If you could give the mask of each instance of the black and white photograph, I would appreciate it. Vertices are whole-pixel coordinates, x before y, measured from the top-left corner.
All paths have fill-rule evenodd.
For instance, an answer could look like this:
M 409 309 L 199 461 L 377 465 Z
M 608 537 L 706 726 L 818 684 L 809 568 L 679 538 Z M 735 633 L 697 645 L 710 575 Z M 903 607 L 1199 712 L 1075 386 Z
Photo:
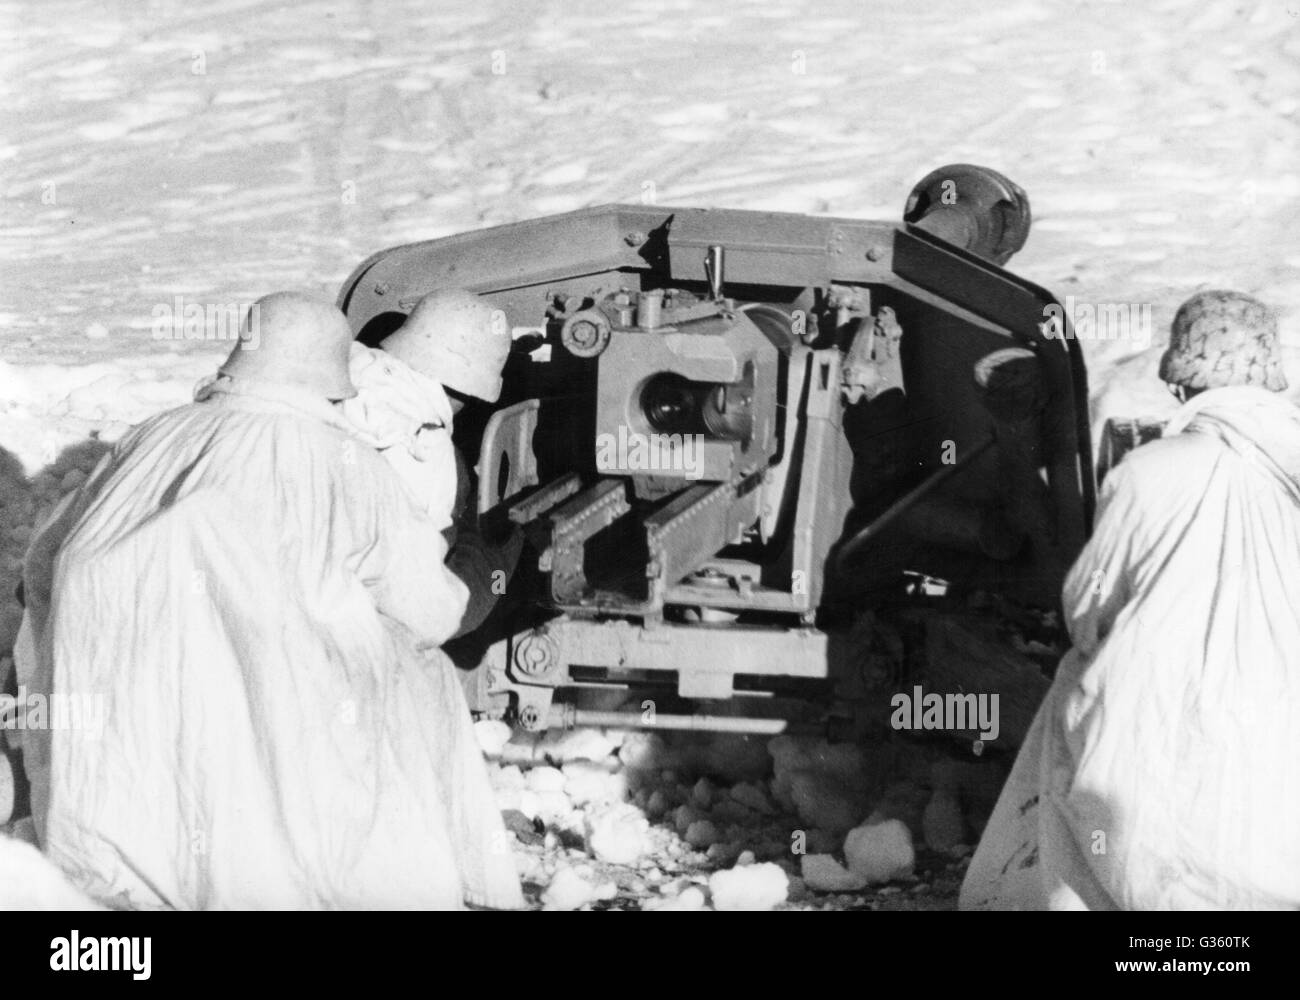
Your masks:
M 938 954 L 915 939 L 992 934 L 1002 911 L 1132 911 L 1145 916 L 1084 951 L 1109 981 L 1172 973 L 1240 983 L 1253 972 L 1244 912 L 1300 906 L 1300 0 L 931 0 L 5 0 L 0 18 L 0 910 L 43 913 L 34 945 L 5 958 L 44 977 L 162 982 L 168 911 L 297 911 L 828 912 L 845 935 L 895 934 L 899 957 Z

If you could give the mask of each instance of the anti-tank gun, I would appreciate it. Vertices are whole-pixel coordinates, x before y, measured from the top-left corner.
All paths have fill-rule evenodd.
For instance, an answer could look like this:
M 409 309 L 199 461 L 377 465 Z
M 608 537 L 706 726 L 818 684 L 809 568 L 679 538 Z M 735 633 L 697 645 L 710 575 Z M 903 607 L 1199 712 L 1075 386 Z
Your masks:
M 991 170 L 958 165 L 936 171 L 914 188 L 902 224 L 746 211 L 609 206 L 396 248 L 362 264 L 339 298 L 360 337 L 373 343 L 397 326 L 421 295 L 447 285 L 469 286 L 505 312 L 517 339 L 498 409 L 458 419 L 458 440 L 477 461 L 477 503 L 486 523 L 506 518 L 526 528 L 537 552 L 478 636 L 456 652 L 474 670 L 474 707 L 540 729 L 559 722 L 781 732 L 787 722 L 767 711 L 699 713 L 700 700 L 834 692 L 856 615 L 896 596 L 902 583 L 942 580 L 961 591 L 982 588 L 1054 606 L 1064 571 L 1086 535 L 1092 499 L 1083 366 L 1075 341 L 1042 325 L 1051 296 L 999 267 L 1025 241 L 1029 212 L 1024 193 Z

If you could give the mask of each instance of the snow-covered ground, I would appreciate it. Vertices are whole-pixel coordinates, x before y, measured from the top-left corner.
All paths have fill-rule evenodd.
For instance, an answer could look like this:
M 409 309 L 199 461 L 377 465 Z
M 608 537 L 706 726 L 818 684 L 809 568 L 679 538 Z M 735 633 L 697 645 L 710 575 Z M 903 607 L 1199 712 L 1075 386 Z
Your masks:
M 51 0 L 0 3 L 0 433 L 0 652 L 10 647 L 17 621 L 10 594 L 33 519 L 93 463 L 97 446 L 154 411 L 187 401 L 192 384 L 220 361 L 228 342 L 154 339 L 155 309 L 183 300 L 232 308 L 283 287 L 334 292 L 357 261 L 388 245 L 605 202 L 637 200 L 896 218 L 911 184 L 938 164 L 973 161 L 1000 169 L 1030 192 L 1036 224 L 1013 270 L 1076 302 L 1151 305 L 1154 339 L 1088 341 L 1094 428 L 1108 415 L 1161 413 L 1173 404 L 1153 375 L 1169 322 L 1179 301 L 1204 287 L 1237 287 L 1278 308 L 1294 398 L 1300 391 L 1300 0 L 1154 0 L 1140 5 L 1096 0 L 1008 0 L 1007 4 L 841 0 L 624 0 L 434 0 L 275 2 L 271 0 Z
M 377 249 L 406 241 L 651 193 L 659 202 L 894 217 L 913 181 L 942 162 L 981 162 L 1001 169 L 1031 192 L 1037 222 L 1014 268 L 1064 297 L 1153 304 L 1158 338 L 1178 301 L 1200 287 L 1225 285 L 1260 294 L 1280 307 L 1292 342 L 1300 301 L 1300 0 L 1163 0 L 1139 5 L 1091 0 L 1016 0 L 1000 6 L 861 0 L 553 2 L 272 2 L 268 0 L 53 0 L 0 5 L 7 40 L 0 123 L 3 286 L 0 290 L 0 444 L 36 472 L 53 448 L 187 397 L 188 386 L 224 353 L 219 345 L 152 340 L 152 309 L 179 294 L 200 302 L 241 303 L 283 286 L 335 291 L 352 266 Z M 1163 404 L 1162 390 L 1147 385 L 1157 352 L 1113 343 L 1089 345 L 1097 404 L 1134 391 L 1140 403 Z

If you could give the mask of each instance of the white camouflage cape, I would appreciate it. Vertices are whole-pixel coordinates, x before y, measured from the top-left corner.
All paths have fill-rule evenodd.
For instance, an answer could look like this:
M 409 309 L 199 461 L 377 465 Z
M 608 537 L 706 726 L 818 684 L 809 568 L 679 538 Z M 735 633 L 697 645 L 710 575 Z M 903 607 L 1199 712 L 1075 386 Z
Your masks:
M 1162 439 L 1131 452 L 1106 479 L 1094 534 L 1066 579 L 1063 603 L 1074 647 L 1063 659 L 972 860 L 960 897 L 960 908 L 1227 909 L 1300 907 L 1300 779 L 1294 730 L 1300 707 L 1300 410 L 1278 396 L 1256 388 L 1224 388 L 1200 394 L 1178 411 Z
M 221 379 L 199 391 L 201 401 L 161 415 L 132 430 L 38 534 L 26 562 L 27 623 L 34 662 L 23 665 L 23 680 L 36 692 L 73 692 L 103 698 L 103 732 L 29 731 L 23 743 L 38 833 L 44 851 L 80 887 L 113 906 L 201 908 L 389 908 L 523 905 L 513 861 L 455 670 L 436 646 L 454 632 L 466 605 L 466 588 L 445 569 L 446 545 L 437 526 L 415 508 L 383 458 L 352 438 L 334 407 L 288 388 Z

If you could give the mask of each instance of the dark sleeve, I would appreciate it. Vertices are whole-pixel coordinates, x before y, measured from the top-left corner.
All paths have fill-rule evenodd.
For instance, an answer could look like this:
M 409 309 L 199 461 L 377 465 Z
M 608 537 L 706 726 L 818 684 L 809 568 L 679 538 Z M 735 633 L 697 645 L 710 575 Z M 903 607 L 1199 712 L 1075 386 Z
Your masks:
M 477 513 L 473 500 L 475 493 L 472 475 L 461 453 L 457 448 L 457 493 L 452 525 L 443 531 L 449 547 L 447 565 L 451 572 L 464 583 L 469 592 L 467 608 L 455 636 L 461 636 L 473 631 L 485 620 L 503 593 L 518 560 L 522 541 L 513 536 L 506 544 L 499 546 L 488 543 L 479 532 Z

